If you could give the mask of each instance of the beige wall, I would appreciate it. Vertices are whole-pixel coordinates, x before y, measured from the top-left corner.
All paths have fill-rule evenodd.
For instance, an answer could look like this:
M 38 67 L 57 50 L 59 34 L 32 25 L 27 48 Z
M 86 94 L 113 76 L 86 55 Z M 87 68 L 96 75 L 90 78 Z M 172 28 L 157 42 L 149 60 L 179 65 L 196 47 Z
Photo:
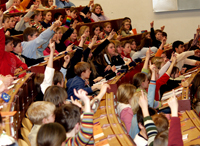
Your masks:
M 165 25 L 165 30 L 168 34 L 168 43 L 170 43 L 178 39 L 183 41 L 186 42 L 193 38 L 196 29 L 200 23 L 200 10 L 185 11 L 167 12 L 158 13 L 154 13 L 152 7 L 152 0 L 95 0 L 95 3 L 100 3 L 102 6 L 106 15 L 107 16 L 111 19 L 121 18 L 127 16 L 131 18 L 132 22 L 132 26 L 136 28 L 139 33 L 142 30 L 147 30 L 151 29 L 149 23 L 154 20 L 155 28 L 159 28 L 160 26 Z M 71 0 L 76 6 L 88 4 L 89 0 Z

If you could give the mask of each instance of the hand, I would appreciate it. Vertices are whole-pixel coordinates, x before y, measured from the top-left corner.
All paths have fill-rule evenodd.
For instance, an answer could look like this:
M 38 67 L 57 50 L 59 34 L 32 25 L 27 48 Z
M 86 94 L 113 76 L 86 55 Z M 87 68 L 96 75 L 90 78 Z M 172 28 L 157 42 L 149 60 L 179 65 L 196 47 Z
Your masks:
M 67 55 L 63 57 L 65 58 L 64 59 L 67 64 L 70 62 L 70 57 L 71 56 Z
M 162 26 L 161 29 L 162 32 L 165 28 L 165 26 Z
M 69 9 L 67 10 L 65 10 L 65 11 L 68 17 L 69 15 L 71 18 L 71 13 Z
M 200 61 L 196 61 L 195 65 L 198 66 L 200 66 Z
M 55 42 L 51 41 L 53 40 L 51 38 L 49 42 L 49 47 L 52 53 L 53 52 L 54 54 L 55 50 Z
M 94 85 L 90 88 L 92 88 L 92 91 L 99 90 L 101 89 L 102 85 L 103 84 L 96 84 L 98 85 Z
M 39 5 L 32 5 L 31 8 L 32 13 L 33 12 L 38 9 Z
M 101 15 L 104 15 L 104 11 L 101 11 Z
M 89 1 L 88 7 L 90 7 L 94 2 L 94 0 L 90 0 L 90 3 Z
M 151 64 L 151 60 L 149 63 L 149 67 L 152 72 L 155 72 L 156 71 L 156 67 L 155 64 Z
M 75 29 L 77 25 L 78 21 L 76 20 L 75 19 L 72 25 L 72 28 Z
M 30 18 L 28 17 L 24 17 L 24 22 L 26 23 L 30 21 Z
M 143 90 L 141 90 L 141 94 L 142 94 L 139 99 L 139 102 L 138 102 L 142 110 L 143 114 L 144 117 L 149 116 L 148 105 L 148 100 L 146 95 L 145 97 Z
M 92 81 L 96 82 L 95 83 L 100 81 L 104 78 L 102 77 L 98 77 Z
M 73 96 L 69 97 L 71 98 L 72 105 L 73 104 L 79 107 L 79 108 L 83 108 L 82 107 L 81 101 L 77 100 L 78 99 L 74 100 L 73 97 Z
M 116 70 L 116 68 L 114 64 L 111 68 L 111 69 L 114 73 Z
M 83 43 L 86 39 L 86 34 L 84 33 L 81 37 L 81 41 L 83 41 Z
M 104 71 L 107 71 L 111 69 L 111 66 L 109 64 L 105 69 Z
M 121 40 L 122 36 L 123 35 L 117 35 L 117 40 Z
M 116 33 L 115 31 L 114 33 L 114 28 L 110 33 L 107 39 L 110 40 L 111 40 Z
M 104 32 L 100 32 L 99 35 L 99 36 L 102 40 Z
M 53 23 L 53 27 L 57 27 L 56 28 L 62 25 L 62 22 L 59 20 L 57 20 Z
M 197 48 L 194 52 L 194 54 L 198 56 L 200 52 L 199 48 L 198 50 Z
M 146 53 L 146 57 L 148 60 L 153 52 L 150 50 L 150 46 Z
M 74 50 L 72 49 L 74 44 L 73 43 L 69 45 L 68 45 L 66 49 L 67 52 L 70 52 Z
M 154 26 L 154 22 L 153 20 L 150 24 L 151 28 L 155 27 Z
M 58 6 L 54 5 L 50 7 L 52 8 L 50 9 L 53 9 L 58 8 L 56 7 Z
M 175 93 L 174 89 L 173 92 L 173 96 L 168 100 L 168 104 L 171 110 L 171 116 L 174 117 L 178 117 L 178 103 Z
M 101 92 L 104 96 L 104 94 L 108 91 L 106 90 L 111 88 L 109 84 L 105 83 L 106 84 L 103 84 L 100 90 L 100 94 Z
M 23 70 L 21 68 L 17 68 L 16 70 L 15 68 L 14 74 L 17 74 Z
M 171 59 L 169 60 L 171 60 L 173 64 L 175 64 L 177 59 L 176 56 L 176 54 L 172 53 Z
M 81 89 L 78 90 L 78 93 L 76 89 L 74 89 L 74 95 L 81 99 L 84 103 L 90 101 L 90 100 L 87 95 L 88 94 L 85 90 Z
M 10 31 L 6 31 L 5 34 L 6 35 L 10 36 Z

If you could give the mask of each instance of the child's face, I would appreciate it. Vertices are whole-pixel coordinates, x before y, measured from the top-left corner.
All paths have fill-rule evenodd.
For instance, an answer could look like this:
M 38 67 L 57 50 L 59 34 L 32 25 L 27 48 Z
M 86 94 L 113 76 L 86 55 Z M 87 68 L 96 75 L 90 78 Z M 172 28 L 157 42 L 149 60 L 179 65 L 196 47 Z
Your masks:
M 111 28 L 112 30 L 111 25 L 107 25 L 104 29 L 105 31 L 110 32 L 111 32 Z
M 86 16 L 89 20 L 91 17 L 91 13 L 89 11 L 86 15 Z
M 179 70 L 177 69 L 175 76 L 175 78 L 179 77 Z
M 116 49 L 117 49 L 118 54 L 121 54 L 123 50 L 123 48 L 120 44 Z
M 107 48 L 108 53 L 112 56 L 111 57 L 115 55 L 116 51 L 115 53 L 115 47 L 113 43 L 110 43 Z
M 162 33 L 161 32 L 157 32 L 156 36 L 155 34 L 156 39 L 160 41 L 162 38 Z
M 90 77 L 90 73 L 91 73 L 90 69 L 86 69 L 86 71 L 82 73 L 82 75 L 85 79 L 89 79 Z
M 126 55 L 131 53 L 131 47 L 130 43 L 126 43 L 123 50 Z
M 61 40 L 63 34 L 61 29 L 59 29 L 56 33 L 58 37 L 59 40 Z
M 13 46 L 14 48 L 13 41 L 10 42 L 6 44 L 8 45 L 5 45 L 5 50 L 6 52 L 10 52 L 13 51 Z
M 11 19 L 7 18 L 4 23 L 4 27 L 5 29 L 10 28 L 9 22 L 11 21 L 9 20 Z
M 35 33 L 35 34 L 31 36 L 29 34 L 28 38 L 28 42 L 29 41 L 33 40 L 38 37 L 38 32 Z
M 134 40 L 131 45 L 131 49 L 135 51 L 136 49 L 136 42 Z
M 13 3 L 14 6 L 19 6 L 21 1 L 19 0 L 14 0 Z
M 149 83 L 147 76 L 144 82 L 142 82 L 142 88 L 147 89 L 149 84 Z
M 16 53 L 22 53 L 23 46 L 22 48 L 21 43 L 18 43 L 16 47 L 13 48 L 13 51 Z
M 36 18 L 38 21 L 42 21 L 42 12 L 40 12 L 37 16 L 36 14 Z
M 49 7 L 50 6 L 54 5 L 53 4 L 53 0 L 48 0 Z
M 77 18 L 77 14 L 74 10 L 72 13 L 71 11 L 71 15 L 72 19 L 76 19 Z
M 9 26 L 10 28 L 14 28 L 15 26 L 15 21 L 14 17 L 11 17 L 9 21 Z
M 129 30 L 130 28 L 130 23 L 129 22 L 125 22 L 124 27 L 125 30 Z
M 145 37 L 149 39 L 151 39 L 150 33 L 148 33 Z
M 101 12 L 102 11 L 100 6 L 96 6 L 95 11 L 96 14 L 100 14 Z
M 50 12 L 48 12 L 45 17 L 45 20 L 50 21 L 51 21 L 52 17 L 52 13 Z
M 53 112 L 49 117 L 46 118 L 46 120 L 45 124 L 48 123 L 54 123 L 55 119 L 55 116 Z
M 89 37 L 90 33 L 90 32 L 89 28 L 86 28 L 84 32 L 84 34 L 87 36 L 85 37 Z
M 33 1 L 34 5 L 38 5 L 41 4 L 41 0 L 35 0 L 35 1 L 34 3 Z
M 74 30 L 70 37 L 72 40 L 76 40 L 77 38 L 77 32 L 78 31 Z
M 98 36 L 101 31 L 100 32 L 100 27 L 96 27 L 94 31 L 94 34 Z
M 185 52 L 184 51 L 185 49 L 184 44 L 183 46 L 182 44 L 177 47 L 179 48 L 176 48 L 176 52 L 179 53 Z

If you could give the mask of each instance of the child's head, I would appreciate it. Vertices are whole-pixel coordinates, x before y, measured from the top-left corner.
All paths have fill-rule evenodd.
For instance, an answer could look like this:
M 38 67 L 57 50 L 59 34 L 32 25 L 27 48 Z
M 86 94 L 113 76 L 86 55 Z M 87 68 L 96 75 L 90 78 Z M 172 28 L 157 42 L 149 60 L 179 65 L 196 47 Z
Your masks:
M 41 4 L 41 0 L 33 0 L 33 4 L 36 5 L 37 5 Z
M 103 10 L 100 4 L 95 4 L 91 12 L 97 14 L 101 14 L 101 13 Z
M 14 46 L 13 51 L 16 53 L 22 53 L 22 52 L 23 46 L 22 48 L 21 41 L 22 43 L 21 39 L 17 38 L 18 37 L 13 37 L 13 42 Z
M 169 134 L 168 130 L 166 130 L 162 132 L 157 134 L 154 140 L 153 145 L 156 146 L 162 146 L 160 145 L 164 146 L 168 146 L 168 132 Z
M 42 21 L 42 12 L 38 10 L 35 10 L 34 12 L 33 19 L 34 17 L 34 21 Z
M 184 48 L 184 43 L 181 41 L 175 41 L 174 43 L 173 41 L 172 47 L 174 52 L 180 53 L 184 52 L 185 46 Z
M 77 76 L 82 77 L 85 79 L 89 79 L 91 71 L 90 70 L 90 64 L 86 62 L 79 62 L 75 65 L 74 69 L 74 73 L 75 72 Z
M 52 15 L 51 11 L 47 10 L 46 9 L 43 13 L 43 17 L 45 21 L 50 22 L 52 18 Z
M 131 49 L 135 51 L 136 51 L 137 47 L 136 42 L 134 39 L 130 39 L 132 40 L 129 40 L 131 45 Z
M 14 0 L 13 3 L 14 6 L 19 6 L 21 2 L 20 0 Z
M 77 30 L 75 28 L 73 32 L 70 36 L 70 40 L 74 41 L 77 40 Z
M 135 92 L 133 96 L 131 97 L 130 102 L 131 107 L 133 112 L 133 114 L 137 114 L 137 113 L 139 109 L 139 99 L 141 95 L 142 97 L 142 95 L 141 91 L 137 91 L 139 92 Z M 144 93 L 145 95 L 147 94 L 145 93 Z
M 163 113 L 159 113 L 153 116 L 152 117 L 153 120 L 158 131 L 158 133 L 162 132 L 163 131 L 168 130 L 169 124 L 168 120 L 164 114 Z
M 91 36 L 90 35 L 90 28 L 87 26 L 81 26 L 79 30 L 79 37 L 81 37 L 84 33 L 86 36 L 87 37 Z
M 144 32 L 142 35 L 142 39 L 146 38 L 151 39 L 150 32 Z
M 124 17 L 123 21 L 126 20 L 128 20 L 131 24 L 131 19 L 128 17 Z
M 161 55 L 161 56 L 166 64 L 167 61 L 169 61 L 168 57 L 167 59 L 167 55 L 166 52 L 163 52 Z
M 10 16 L 8 15 L 4 15 L 3 17 L 3 21 L 2 22 L 5 30 L 9 28 L 10 28 L 10 23 L 9 25 L 10 20 Z
M 72 19 L 76 19 L 78 14 L 78 10 L 74 7 L 69 8 L 71 9 L 68 8 L 64 11 L 70 11 Z
M 57 107 L 62 106 L 60 105 L 64 104 L 65 101 L 68 97 L 67 93 L 64 88 L 63 88 L 59 86 L 51 86 L 46 89 L 43 99 L 44 98 L 43 100 L 46 101 L 51 102 Z
M 123 41 L 122 44 L 124 54 L 126 55 L 131 53 L 131 46 L 130 41 Z
M 13 46 L 14 48 L 13 41 L 13 37 L 7 36 L 5 36 L 5 50 L 6 52 L 10 52 L 13 51 Z
M 99 25 L 93 25 L 92 27 L 92 31 L 94 34 L 94 35 L 98 36 L 101 32 L 101 26 Z
M 162 30 L 157 29 L 155 32 L 155 36 L 157 40 L 161 41 L 162 37 L 162 32 L 163 34 Z
M 164 64 L 164 59 L 161 57 L 153 57 L 151 60 L 151 62 L 153 65 L 154 63 L 157 69 L 161 69 Z
M 23 33 L 23 40 L 25 41 L 29 41 L 33 40 L 38 37 L 39 34 L 37 28 L 35 28 L 29 27 L 25 29 Z
M 10 16 L 9 24 L 9 28 L 14 28 L 15 27 L 15 23 L 16 23 L 15 19 L 13 15 Z
M 105 50 L 106 54 L 110 56 L 111 57 L 115 56 L 116 53 L 115 46 L 114 42 L 111 41 L 105 48 Z
M 178 77 L 179 77 L 179 68 L 175 66 L 174 66 L 171 73 L 170 77 L 174 79 Z
M 115 40 L 115 44 L 116 52 L 119 54 L 121 54 L 123 50 L 122 45 L 122 44 L 119 40 Z
M 55 30 L 55 33 L 57 36 L 59 40 L 61 40 L 63 33 L 62 29 L 59 27 Z
M 112 29 L 111 24 L 110 22 L 105 22 L 103 25 L 104 32 L 105 31 L 107 32 L 110 33 Z
M 136 87 L 131 84 L 122 84 L 118 87 L 117 91 L 117 95 L 116 93 L 118 102 L 126 104 L 130 104 L 130 100 L 133 96 L 136 90 Z
M 58 123 L 47 123 L 49 124 L 45 124 L 41 126 L 38 132 L 36 140 L 37 144 L 37 146 L 65 146 L 66 134 L 66 132 L 63 126 Z
M 120 29 L 126 31 L 128 31 L 130 28 L 130 21 L 128 20 L 124 20 L 122 23 L 122 25 Z
M 141 73 L 136 73 L 133 77 L 133 85 L 137 88 L 147 89 L 148 87 L 149 82 L 146 74 L 139 72 Z
M 48 7 L 54 6 L 53 5 L 53 0 L 48 0 Z
M 58 12 L 54 14 L 54 19 L 55 21 L 59 19 L 60 16 L 60 21 L 63 22 L 63 17 L 62 13 Z
M 56 71 L 54 74 L 53 81 L 53 85 L 56 85 L 62 87 L 64 86 L 64 79 L 63 75 L 60 71 Z
M 55 117 L 54 112 L 56 108 L 54 104 L 50 102 L 44 101 L 36 101 L 38 102 L 33 102 L 29 107 L 27 111 L 28 116 L 31 122 L 34 124 L 40 125 L 48 123 L 53 123 L 55 121 Z
M 60 124 L 65 128 L 66 132 L 67 133 L 72 132 L 70 131 L 75 130 L 75 134 L 76 132 L 77 134 L 80 129 L 80 124 L 81 120 L 80 118 L 81 112 L 79 107 L 73 104 L 66 104 L 61 106 L 55 110 L 55 122 L 59 123 Z

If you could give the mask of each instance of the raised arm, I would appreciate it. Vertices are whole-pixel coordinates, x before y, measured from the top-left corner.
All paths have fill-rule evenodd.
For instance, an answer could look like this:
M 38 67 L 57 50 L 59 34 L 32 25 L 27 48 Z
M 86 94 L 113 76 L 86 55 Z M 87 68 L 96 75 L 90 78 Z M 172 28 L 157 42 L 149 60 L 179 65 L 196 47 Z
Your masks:
M 8 0 L 8 2 L 6 2 L 6 9 L 10 8 L 12 5 L 14 1 L 15 0 Z
M 151 33 L 150 31 L 151 38 L 153 41 L 156 40 L 154 29 L 154 22 L 153 20 L 150 24 L 151 28 Z
M 149 61 L 152 51 L 150 49 L 150 47 L 148 51 L 147 49 L 145 61 L 142 69 L 142 72 L 146 74 L 146 76 L 149 72 L 148 67 Z

